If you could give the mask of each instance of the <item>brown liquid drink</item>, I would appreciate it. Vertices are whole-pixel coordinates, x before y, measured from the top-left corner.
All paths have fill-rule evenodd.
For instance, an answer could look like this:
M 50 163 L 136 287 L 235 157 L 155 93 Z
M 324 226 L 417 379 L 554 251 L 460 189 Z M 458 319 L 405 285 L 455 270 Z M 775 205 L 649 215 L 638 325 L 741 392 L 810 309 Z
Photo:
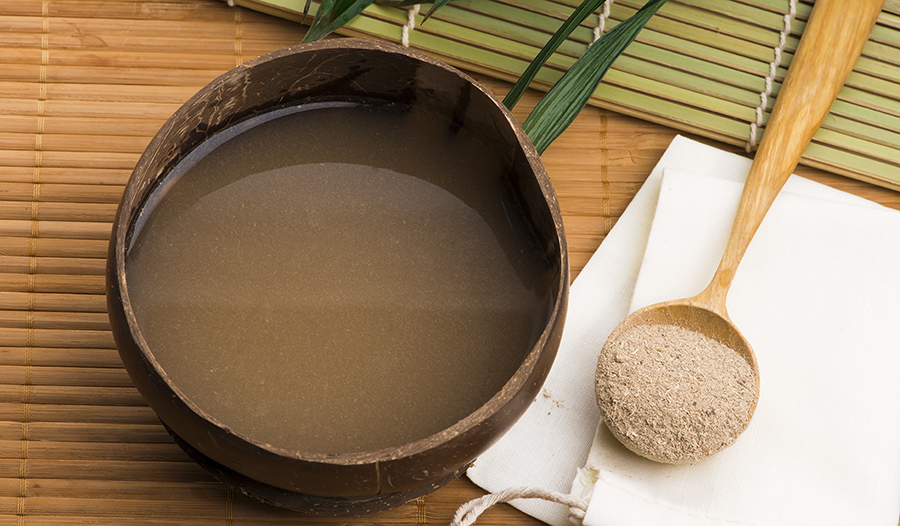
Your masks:
M 259 115 L 212 138 L 181 162 L 153 194 L 136 224 L 125 267 L 135 317 L 153 355 L 184 396 L 225 427 L 275 447 L 312 453 L 346 453 L 398 446 L 437 433 L 473 412 L 500 390 L 541 335 L 552 307 L 554 271 L 534 257 L 538 242 L 519 217 L 519 205 L 503 187 L 506 173 L 486 146 L 450 122 L 400 106 L 337 103 L 304 105 Z

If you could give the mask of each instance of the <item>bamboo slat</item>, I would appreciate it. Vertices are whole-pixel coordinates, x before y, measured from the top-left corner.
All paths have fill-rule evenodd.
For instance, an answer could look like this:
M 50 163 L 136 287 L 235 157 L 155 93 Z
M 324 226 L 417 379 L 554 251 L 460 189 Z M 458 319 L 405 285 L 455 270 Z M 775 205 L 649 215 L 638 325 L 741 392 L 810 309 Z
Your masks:
M 311 519 L 259 503 L 217 482 L 180 451 L 134 387 L 119 359 L 107 320 L 104 280 L 108 236 L 122 189 L 144 146 L 181 103 L 216 75 L 259 54 L 301 42 L 304 27 L 288 20 L 304 2 L 292 0 L 257 0 L 256 5 L 279 11 L 279 18 L 213 0 L 24 0 L 0 3 L 0 526 L 157 525 L 236 526 L 319 524 L 446 525 L 460 504 L 484 493 L 465 479 L 390 512 L 362 518 Z M 576 276 L 627 206 L 678 130 L 694 131 L 723 148 L 739 152 L 755 107 L 780 21 L 783 0 L 670 0 L 667 13 L 654 19 L 643 38 L 619 62 L 595 101 L 543 155 L 562 207 L 573 272 Z M 828 171 L 851 154 L 859 158 L 859 180 L 802 167 L 807 176 L 900 209 L 900 194 L 860 181 L 896 160 L 900 94 L 884 91 L 898 82 L 897 34 L 900 29 L 900 0 L 888 0 L 880 25 L 857 72 L 834 112 L 816 153 Z M 411 34 L 412 45 L 465 68 L 500 98 L 543 42 L 578 0 L 456 0 Z M 397 40 L 406 11 L 374 6 L 349 31 L 379 39 Z M 595 20 L 580 27 L 543 72 L 536 86 L 544 89 L 588 46 Z M 505 505 L 488 510 L 479 525 L 536 526 L 539 522 Z M 616 0 L 608 29 L 643 3 L 639 0 Z M 789 61 L 810 6 L 802 3 L 784 57 Z M 513 113 L 523 121 L 540 96 L 529 90 Z M 872 148 L 865 154 L 842 149 L 833 159 L 834 145 Z M 776 92 L 784 70 L 782 66 L 773 85 Z
M 0 384 L 0 402 L 20 404 L 58 404 L 92 406 L 127 406 L 142 407 L 147 405 L 134 387 L 57 386 L 30 386 L 27 392 L 19 385 Z M 48 449 L 52 449 L 53 444 L 42 444 Z M 0 452 L 11 450 L 4 447 Z M 56 454 L 67 454 L 63 451 Z M 110 446 L 96 446 L 105 448 Z M 167 447 L 174 446 L 170 443 Z M 123 446 L 125 450 L 130 449 Z
M 20 310 L 1 310 L 0 315 L 0 327 L 21 328 L 25 329 L 30 328 L 35 330 L 48 329 L 73 330 L 91 330 L 102 331 L 107 329 L 109 321 L 105 313 L 52 312 L 47 312 Z
M 25 292 L 2 290 L 0 294 L 0 309 L 23 310 L 27 309 L 31 312 L 50 311 L 84 312 L 106 313 L 105 295 L 101 294 L 93 295 L 81 293 L 62 294 L 58 293 L 38 293 L 32 289 Z M 70 273 L 73 278 L 82 274 Z
M 0 346 L 62 347 L 91 347 L 111 349 L 115 347 L 111 332 L 106 331 L 56 329 L 46 329 L 36 330 L 27 327 L 32 322 L 25 321 L 26 328 L 14 328 L 0 327 Z M 16 377 L 16 381 L 24 381 L 27 375 L 24 369 Z M 4 374 L 12 374 L 13 370 L 7 367 L 3 368 Z M 78 378 L 83 371 L 73 371 L 74 378 Z M 63 374 L 68 371 L 58 371 Z
M 82 258 L 49 258 L 43 257 L 37 258 L 22 256 L 0 256 L 0 273 L 9 273 L 20 274 L 24 273 L 41 274 L 52 274 L 65 273 L 69 275 L 102 275 L 105 271 L 105 260 Z M 1 298 L 3 293 L 0 293 Z
M 42 184 L 48 184 L 52 183 L 61 184 L 118 185 L 122 189 L 130 174 L 131 169 L 89 169 L 81 167 L 56 168 L 51 167 L 42 167 L 40 171 L 40 179 Z M 34 176 L 33 166 L 27 167 L 5 166 L 0 166 L 0 183 L 12 183 L 33 182 Z M 123 134 L 133 133 L 140 134 L 142 130 L 148 135 L 152 135 L 162 125 L 163 121 L 154 121 L 155 126 L 134 119 L 138 122 L 125 122 L 126 126 L 119 126 Z M 101 122 L 96 126 L 111 125 L 109 121 Z M 74 118 L 69 118 L 64 121 L 78 121 Z M 91 130 L 86 125 L 88 134 Z M 49 119 L 51 124 L 56 120 Z
M 106 223 L 86 222 L 35 221 L 11 220 L 0 220 L 0 231 L 6 235 L 30 237 L 36 231 L 43 236 L 58 238 L 108 240 L 110 233 L 110 224 Z
M 108 247 L 108 242 L 92 239 L 71 239 L 35 238 L 8 237 L 0 236 L 0 255 L 9 256 L 29 256 L 35 254 L 45 255 L 51 257 L 105 258 Z
M 27 363 L 32 367 L 39 366 L 103 368 L 123 368 L 116 349 L 102 348 L 48 347 L 37 347 L 33 346 L 28 347 L 22 346 L 8 346 L 0 347 L 0 365 L 21 365 Z M 68 385 L 63 387 L 59 386 L 47 386 L 50 387 L 61 387 L 64 392 L 74 388 Z M 77 392 L 77 388 L 71 392 Z
M 36 207 L 27 201 L 0 201 L 0 217 L 11 219 L 26 219 L 33 218 L 37 220 L 58 221 L 74 221 L 113 222 L 117 204 L 111 203 L 61 203 L 57 202 L 43 203 Z M 13 158 L 9 154 L 6 159 Z M 7 254 L 0 254 L 1 258 Z

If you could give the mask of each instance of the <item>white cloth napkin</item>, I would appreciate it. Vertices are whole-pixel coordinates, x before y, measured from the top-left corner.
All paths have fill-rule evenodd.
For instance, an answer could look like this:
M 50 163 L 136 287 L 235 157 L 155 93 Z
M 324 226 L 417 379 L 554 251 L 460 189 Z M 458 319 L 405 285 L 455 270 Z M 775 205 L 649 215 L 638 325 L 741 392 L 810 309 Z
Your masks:
M 566 328 L 558 356 L 542 393 L 516 426 L 470 468 L 467 476 L 489 492 L 526 485 L 581 496 L 590 503 L 585 521 L 588 526 L 637 525 L 895 525 L 900 515 L 900 280 L 900 213 L 793 175 L 774 204 L 742 262 L 728 298 L 729 314 L 756 350 L 761 376 L 761 398 L 750 427 L 731 447 L 709 459 L 687 466 L 663 465 L 644 460 L 620 446 L 600 422 L 592 385 L 597 353 L 611 330 L 632 310 L 660 301 L 696 294 L 708 283 L 724 248 L 750 161 L 678 136 L 573 285 Z M 553 526 L 569 525 L 567 509 L 549 502 L 518 500 L 512 504 Z

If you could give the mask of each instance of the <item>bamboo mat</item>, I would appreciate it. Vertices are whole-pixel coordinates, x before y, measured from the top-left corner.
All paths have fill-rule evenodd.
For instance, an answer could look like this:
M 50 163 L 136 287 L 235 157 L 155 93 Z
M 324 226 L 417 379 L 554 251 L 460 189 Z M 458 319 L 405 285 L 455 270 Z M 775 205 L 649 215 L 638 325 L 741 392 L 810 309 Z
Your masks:
M 358 519 L 307 519 L 253 501 L 220 485 L 193 463 L 175 445 L 133 387 L 118 358 L 107 322 L 103 276 L 107 242 L 116 205 L 133 165 L 156 130 L 181 103 L 216 75 L 254 56 L 299 42 L 304 30 L 296 24 L 213 0 L 19 0 L 0 2 L 0 525 L 128 525 L 447 524 L 458 505 L 482 492 L 464 479 L 391 512 Z M 576 274 L 606 235 L 676 132 L 668 128 L 597 108 L 589 108 L 543 156 L 560 197 Z M 806 168 L 806 175 L 900 209 L 900 193 Z M 505 505 L 488 511 L 479 525 L 525 525 L 537 522 Z M 538 97 L 532 91 L 516 110 L 521 120 Z M 509 85 L 479 76 L 495 93 L 502 94 Z
M 591 98 L 589 103 L 753 150 L 760 137 L 811 9 L 812 0 L 797 1 L 792 17 L 788 0 L 671 0 L 658 11 L 631 46 L 619 57 Z M 375 4 L 338 31 L 342 34 L 373 37 L 398 42 L 406 37 L 411 47 L 431 53 L 456 66 L 483 72 L 493 77 L 514 81 L 580 0 L 456 0 L 441 8 L 425 24 L 414 10 Z M 800 162 L 900 190 L 900 0 L 887 0 L 869 40 L 830 113 Z M 594 38 L 636 12 L 644 0 L 608 0 L 597 14 L 581 24 L 542 69 L 533 86 L 546 90 L 582 53 Z M 238 3 L 295 20 L 302 19 L 302 3 L 295 0 L 234 0 Z

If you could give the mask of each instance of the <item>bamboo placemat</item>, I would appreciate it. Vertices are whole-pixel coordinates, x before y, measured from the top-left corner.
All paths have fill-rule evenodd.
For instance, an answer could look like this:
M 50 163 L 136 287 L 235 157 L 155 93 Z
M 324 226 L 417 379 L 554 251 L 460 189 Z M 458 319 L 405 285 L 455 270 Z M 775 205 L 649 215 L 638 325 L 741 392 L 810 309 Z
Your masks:
M 175 445 L 133 387 L 117 356 L 107 321 L 103 276 L 107 242 L 115 208 L 131 169 L 156 130 L 181 103 L 216 75 L 254 56 L 299 42 L 304 30 L 297 24 L 212 0 L 20 0 L 0 3 L 0 525 L 127 525 L 447 524 L 458 505 L 482 492 L 464 479 L 389 513 L 352 520 L 307 519 L 257 503 L 220 485 L 188 459 Z M 606 235 L 676 132 L 668 128 L 598 108 L 589 108 L 543 156 L 560 196 L 576 274 Z M 900 209 L 900 194 L 809 169 L 810 176 Z M 479 524 L 525 525 L 537 522 L 504 505 L 488 512 Z M 515 111 L 521 120 L 538 98 L 532 91 Z M 479 76 L 494 91 L 501 95 L 510 85 Z
M 753 149 L 758 141 L 810 11 L 812 1 L 797 2 L 794 16 L 788 19 L 790 0 L 669 0 L 614 65 L 591 99 L 592 104 L 717 140 Z M 338 32 L 349 35 L 361 35 L 398 42 L 406 37 L 411 47 L 421 49 L 458 66 L 515 81 L 549 37 L 578 4 L 580 0 L 456 0 L 438 10 L 426 23 L 407 9 L 374 4 Z M 830 114 L 805 153 L 802 163 L 900 190 L 900 0 L 888 0 L 869 41 Z M 546 90 L 583 52 L 601 28 L 609 29 L 635 12 L 645 0 L 607 0 L 612 6 L 607 17 L 601 12 L 578 28 L 543 69 L 534 85 Z M 295 20 L 301 20 L 303 2 L 295 0 L 236 0 L 236 3 Z

